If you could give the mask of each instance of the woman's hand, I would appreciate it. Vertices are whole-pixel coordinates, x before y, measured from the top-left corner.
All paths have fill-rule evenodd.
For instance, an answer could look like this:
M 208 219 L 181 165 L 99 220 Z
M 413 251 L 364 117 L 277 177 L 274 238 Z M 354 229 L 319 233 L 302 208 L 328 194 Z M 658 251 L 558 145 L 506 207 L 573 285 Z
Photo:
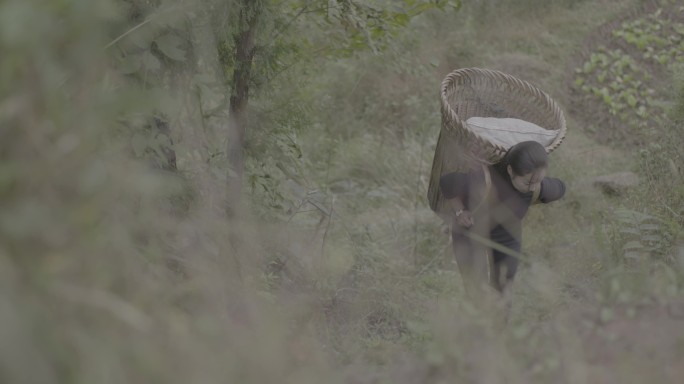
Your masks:
M 456 212 L 456 221 L 459 226 L 466 228 L 470 228 L 474 223 L 471 212 L 466 210 L 461 210 Z

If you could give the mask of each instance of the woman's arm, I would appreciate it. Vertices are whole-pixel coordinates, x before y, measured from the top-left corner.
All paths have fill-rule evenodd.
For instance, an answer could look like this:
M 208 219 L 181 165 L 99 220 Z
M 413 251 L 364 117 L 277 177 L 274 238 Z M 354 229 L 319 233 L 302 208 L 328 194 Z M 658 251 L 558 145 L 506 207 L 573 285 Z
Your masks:
M 445 198 L 452 215 L 456 218 L 456 222 L 460 225 L 467 228 L 473 225 L 473 222 L 471 214 L 463 202 L 466 200 L 470 184 L 470 174 L 454 172 L 444 175 L 440 179 L 440 190 Z
M 474 223 L 471 212 L 467 210 L 462 201 L 458 196 L 454 198 L 446 200 L 450 208 L 452 213 L 456 219 L 456 222 L 461 226 L 466 228 L 470 228 Z
M 549 203 L 558 200 L 564 196 L 566 190 L 566 186 L 562 180 L 555 178 L 546 177 L 542 180 L 540 193 L 539 197 L 539 201 L 543 203 Z
M 457 197 L 461 199 L 461 201 L 465 201 L 468 193 L 470 182 L 470 175 L 467 173 L 454 172 L 445 174 L 440 177 L 440 189 L 445 199 L 449 200 Z

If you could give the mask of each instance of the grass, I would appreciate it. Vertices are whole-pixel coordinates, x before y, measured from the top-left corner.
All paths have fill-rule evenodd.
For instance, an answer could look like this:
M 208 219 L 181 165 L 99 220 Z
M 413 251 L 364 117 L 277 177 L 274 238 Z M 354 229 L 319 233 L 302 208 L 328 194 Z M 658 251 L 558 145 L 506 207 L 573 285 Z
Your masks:
M 513 297 L 511 324 L 503 333 L 496 333 L 496 315 L 475 308 L 476 316 L 495 317 L 477 325 L 463 325 L 465 330 L 472 326 L 479 331 L 530 344 L 515 351 L 526 358 L 511 358 L 509 347 L 480 335 L 488 346 L 481 349 L 499 357 L 504 375 L 543 381 L 561 377 L 574 377 L 563 361 L 581 355 L 580 346 L 568 339 L 576 332 L 582 333 L 581 327 L 561 332 L 557 328 L 568 326 L 560 319 L 567 314 L 580 313 L 588 307 L 598 308 L 611 305 L 623 288 L 615 288 L 618 281 L 639 285 L 638 281 L 653 281 L 647 276 L 621 267 L 622 260 L 614 254 L 610 230 L 621 227 L 613 214 L 617 208 L 630 205 L 628 201 L 605 196 L 591 184 L 594 177 L 614 172 L 639 170 L 635 153 L 600 144 L 593 140 L 592 131 L 600 129 L 568 115 L 569 132 L 567 140 L 553 156 L 550 173 L 568 182 L 569 190 L 565 200 L 550 206 L 534 208 L 526 220 L 525 250 L 531 262 L 522 268 Z M 447 70 L 464 66 L 480 66 L 503 70 L 538 84 L 563 104 L 569 103 L 566 67 L 585 39 L 587 29 L 579 20 L 600 23 L 618 15 L 627 8 L 614 8 L 611 3 L 591 2 L 571 7 L 551 7 L 543 17 L 523 14 L 513 18 L 488 14 L 487 24 L 466 10 L 456 18 L 462 28 L 454 27 L 454 20 L 439 19 L 424 33 L 438 36 L 449 31 L 438 45 L 422 44 L 423 56 L 439 63 L 432 76 L 424 75 L 436 84 Z M 434 275 L 436 280 L 458 278 L 454 264 L 450 261 L 447 240 L 436 236 L 438 228 L 422 204 L 416 213 L 406 195 L 390 194 L 383 196 L 384 204 L 354 217 L 352 227 L 365 227 L 370 238 L 387 238 L 386 233 L 395 233 L 390 237 L 399 251 L 391 256 L 412 260 L 429 264 L 441 247 L 442 253 L 422 276 Z M 381 185 L 395 185 L 394 192 L 415 184 L 408 175 L 415 175 L 415 159 L 402 163 L 402 156 L 392 155 L 392 150 L 402 153 L 407 139 L 389 148 L 373 144 L 372 135 L 364 134 L 364 141 L 376 149 L 366 158 L 386 159 L 403 170 L 413 169 L 402 176 L 380 171 L 364 176 Z M 382 76 L 365 83 L 372 95 L 401 98 L 402 92 L 387 84 L 399 84 L 403 90 L 412 78 Z M 568 346 L 566 351 L 560 353 L 555 342 L 547 342 L 544 337 L 561 338 Z M 365 169 L 377 169 L 383 162 L 360 160 L 366 164 Z M 446 377 L 456 374 L 445 368 L 446 362 L 435 369 Z M 469 337 L 460 334 L 452 343 L 469 343 Z M 473 362 L 476 375 L 484 375 L 485 367 Z M 413 223 L 414 237 L 397 235 L 397 228 L 405 228 L 403 233 L 410 234 Z M 427 117 L 433 131 L 439 124 L 435 117 Z M 462 351 L 453 352 L 454 363 L 463 359 Z M 425 87 L 417 83 L 411 89 L 420 93 Z M 422 250 L 417 244 L 434 244 L 420 254 Z M 459 327 L 457 319 L 449 318 L 454 329 Z M 349 164 L 349 159 L 340 159 L 332 163 Z M 643 294 L 651 289 L 642 285 L 639 289 Z M 459 53 L 444 52 L 444 45 Z M 347 178 L 356 180 L 358 175 L 347 173 Z M 402 206 L 406 216 L 395 213 Z M 409 317 L 410 308 L 399 312 Z M 445 336 L 433 328 L 432 335 Z M 429 291 L 423 300 L 433 300 Z M 376 269 L 376 276 L 383 275 L 382 269 Z M 567 364 L 582 365 L 578 360 Z M 451 290 L 458 295 L 457 285 Z M 407 111 L 403 118 L 411 119 Z M 408 349 L 415 354 L 414 345 Z M 408 249 L 419 250 L 417 255 Z M 370 97 L 370 105 L 377 101 Z M 426 165 L 431 154 L 428 150 Z
M 111 124 L 130 95 L 117 98 L 78 75 L 59 92 L 49 93 L 51 84 L 11 63 L 1 69 L 17 78 L 14 89 L 1 82 L 0 122 L 8 123 L 0 144 L 0 317 L 3 345 L 0 349 L 0 380 L 13 383 L 226 382 L 263 383 L 570 382 L 657 380 L 674 383 L 683 353 L 677 339 L 681 322 L 664 314 L 677 310 L 682 288 L 682 276 L 668 258 L 676 236 L 663 245 L 659 259 L 625 260 L 623 231 L 638 220 L 620 222 L 618 208 L 645 211 L 664 201 L 676 209 L 676 190 L 663 187 L 667 176 L 659 171 L 677 145 L 651 148 L 647 154 L 597 143 L 584 117 L 569 112 L 567 141 L 552 156 L 550 174 L 566 181 L 569 193 L 561 202 L 533 208 L 525 222 L 524 252 L 527 256 L 510 297 L 510 317 L 504 322 L 506 302 L 495 299 L 472 302 L 464 292 L 447 235 L 425 202 L 428 174 L 440 123 L 437 89 L 442 78 L 455 67 L 476 66 L 500 69 L 539 85 L 564 106 L 569 104 L 568 65 L 592 30 L 636 3 L 632 1 L 541 2 L 528 0 L 513 3 L 496 1 L 465 4 L 460 14 L 426 14 L 380 56 L 362 54 L 320 67 L 305 86 L 318 114 L 285 122 L 300 125 L 296 140 L 283 134 L 275 146 L 305 171 L 286 178 L 267 156 L 254 159 L 253 169 L 259 169 L 252 204 L 260 208 L 228 221 L 221 213 L 218 184 L 209 172 L 214 165 L 192 150 L 206 145 L 201 126 L 190 125 L 178 150 L 183 180 L 148 169 L 112 143 Z M 623 197 L 607 197 L 591 185 L 595 176 L 624 170 L 636 170 L 649 181 Z M 82 36 L 78 32 L 53 37 L 41 55 L 66 61 L 58 48 Z M 682 224 L 660 207 L 652 214 L 668 226 L 661 232 L 677 235 Z M 649 339 L 653 329 L 671 333 L 672 340 Z M 85 90 L 92 92 L 74 106 L 69 95 Z M 639 361 L 640 351 L 656 351 L 664 349 L 651 360 Z M 273 150 L 268 143 L 254 142 L 252 150 Z M 186 210 L 173 209 L 178 199 L 188 203 Z M 94 53 L 101 51 L 97 41 L 86 42 Z M 295 203 L 277 209 L 284 199 Z

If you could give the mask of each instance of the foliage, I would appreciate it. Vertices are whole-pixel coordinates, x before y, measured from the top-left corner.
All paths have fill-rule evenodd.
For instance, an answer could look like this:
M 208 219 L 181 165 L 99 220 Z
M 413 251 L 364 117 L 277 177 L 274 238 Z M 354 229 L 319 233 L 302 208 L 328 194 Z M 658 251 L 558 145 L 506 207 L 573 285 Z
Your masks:
M 675 67 L 676 71 L 672 77 L 671 85 L 668 90 L 671 98 L 674 100 L 667 112 L 669 120 L 656 128 L 647 136 L 650 142 L 638 150 L 638 170 L 644 180 L 642 189 L 635 199 L 635 203 L 642 209 L 648 206 L 654 212 L 658 212 L 659 216 L 675 223 L 680 227 L 684 224 L 680 207 L 684 201 L 684 190 L 681 186 L 681 182 L 684 175 L 681 165 L 684 160 L 681 149 L 684 144 L 681 133 L 682 91 L 682 67 Z
M 576 69 L 577 76 L 575 83 L 582 91 L 598 99 L 607 107 L 610 114 L 618 116 L 622 122 L 635 121 L 648 121 L 651 113 L 657 114 L 653 99 L 654 90 L 646 85 L 650 77 L 646 71 L 640 68 L 636 62 L 628 55 L 618 49 L 610 51 L 601 48 L 596 52 L 591 54 L 588 61 L 580 68 Z
M 435 1 L 407 0 L 396 2 L 378 1 L 364 2 L 352 0 L 338 0 L 328 3 L 315 12 L 321 17 L 314 22 L 323 34 L 309 35 L 309 43 L 313 46 L 320 46 L 320 42 L 324 42 L 324 49 L 328 54 L 348 56 L 362 49 L 371 49 L 374 53 L 378 53 L 386 47 L 394 36 L 409 24 L 412 18 L 433 9 L 445 10 L 447 8 L 458 9 L 461 5 L 460 0 L 439 0 Z M 301 5 L 296 7 L 301 9 Z
M 681 238 L 684 231 L 684 212 L 681 208 L 684 201 L 684 190 L 681 182 L 684 175 L 678 164 L 682 162 L 681 152 L 682 140 L 677 112 L 680 108 L 676 107 L 666 112 L 674 119 L 661 125 L 649 136 L 650 142 L 638 150 L 638 171 L 642 179 L 642 184 L 625 199 L 626 207 L 613 211 L 613 221 L 607 226 L 615 258 L 613 262 L 614 272 L 606 282 L 602 297 L 608 301 L 624 303 L 647 299 L 654 296 L 675 296 L 681 291 L 684 272 L 681 256 Z M 681 75 L 676 75 L 673 84 L 673 98 L 681 98 Z
M 617 252 L 619 256 L 624 258 L 626 262 L 635 261 L 641 262 L 648 261 L 653 257 L 666 255 L 671 246 L 672 234 L 667 232 L 667 227 L 658 217 L 626 209 L 620 209 L 615 212 L 616 227 L 618 228 L 617 238 L 612 240 L 613 244 L 620 246 Z
M 661 65 L 670 65 L 673 63 L 680 63 L 684 62 L 684 55 L 681 54 L 684 47 L 684 23 L 669 20 L 662 17 L 663 10 L 658 8 L 655 12 L 643 18 L 624 22 L 619 29 L 614 30 L 612 33 L 614 37 L 621 38 L 627 43 L 634 46 L 637 50 L 643 52 L 643 58 L 654 62 Z M 681 9 L 675 11 L 682 12 Z
M 577 89 L 597 101 L 622 124 L 633 127 L 630 132 L 636 135 L 641 134 L 637 128 L 650 127 L 666 124 L 668 105 L 662 100 L 669 96 L 655 90 L 659 85 L 654 82 L 654 74 L 667 72 L 684 59 L 681 53 L 684 42 L 684 24 L 679 21 L 684 13 L 677 5 L 666 5 L 666 8 L 658 8 L 649 14 L 626 21 L 609 33 L 616 40 L 611 43 L 615 48 L 608 48 L 600 46 L 588 56 L 585 62 L 575 70 L 576 74 L 574 84 Z
M 521 36 L 542 57 L 565 63 L 584 36 L 573 32 L 612 14 L 614 2 L 523 1 L 504 4 L 515 16 L 494 7 L 482 15 L 502 32 L 491 38 L 491 24 L 475 24 L 469 14 L 427 11 L 450 8 L 447 1 L 268 1 L 257 38 L 246 145 L 246 190 L 252 209 L 249 216 L 227 219 L 222 210 L 225 179 L 232 168 L 225 155 L 232 42 L 239 2 L 170 0 L 12 0 L 0 2 L 0 323 L 0 381 L 16 383 L 89 382 L 107 383 L 154 382 L 334 383 L 367 382 L 554 382 L 573 379 L 565 365 L 619 374 L 624 368 L 619 363 L 590 364 L 582 356 L 621 313 L 611 307 L 632 284 L 660 300 L 676 296 L 682 287 L 671 249 L 681 236 L 682 194 L 668 161 L 681 158 L 677 124 L 636 158 L 648 183 L 622 200 L 614 201 L 583 185 L 585 172 L 605 172 L 608 161 L 592 161 L 573 139 L 586 138 L 578 129 L 554 155 L 554 169 L 570 186 L 566 200 L 541 208 L 526 224 L 527 262 L 521 269 L 510 313 L 499 300 L 470 301 L 463 289 L 447 236 L 423 199 L 440 116 L 436 88 L 446 72 L 467 62 L 491 66 L 511 64 L 500 54 L 517 54 Z M 536 78 L 560 90 L 561 66 L 554 66 Z M 637 249 L 654 268 L 636 269 L 624 255 Z M 159 170 L 170 147 L 175 152 L 178 167 L 173 173 Z M 677 363 L 678 350 L 665 348 L 668 358 L 655 362 Z M 155 121 L 168 121 L 173 146 Z M 644 373 L 658 379 L 662 368 L 648 366 Z M 603 317 L 584 311 L 604 304 Z M 622 348 L 620 358 L 641 350 Z M 681 121 L 682 102 L 672 120 Z M 648 285 L 666 281 L 662 291 Z M 537 5 L 545 11 L 528 14 Z M 190 196 L 193 204 L 178 203 Z

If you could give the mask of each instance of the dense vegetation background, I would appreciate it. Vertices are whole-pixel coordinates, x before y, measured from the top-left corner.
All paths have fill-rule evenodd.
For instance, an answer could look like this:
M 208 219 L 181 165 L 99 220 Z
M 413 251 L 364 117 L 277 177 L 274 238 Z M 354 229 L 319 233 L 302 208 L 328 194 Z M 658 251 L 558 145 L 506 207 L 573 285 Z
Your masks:
M 199 382 L 259 383 L 634 382 L 679 382 L 684 375 L 684 194 L 682 161 L 684 106 L 684 8 L 675 1 L 599 0 L 360 1 L 348 0 L 4 0 L 0 4 L 0 381 L 10 383 L 176 383 Z M 534 209 L 525 221 L 524 261 L 512 297 L 511 315 L 505 325 L 499 303 L 473 303 L 466 298 L 441 222 L 427 207 L 425 192 L 440 123 L 438 92 L 440 80 L 453 69 L 472 66 L 502 70 L 538 85 L 564 106 L 569 129 L 566 141 L 553 155 L 550 173 L 565 180 L 569 190 L 563 201 Z M 597 188 L 596 177 L 633 171 L 640 181 L 627 187 Z

